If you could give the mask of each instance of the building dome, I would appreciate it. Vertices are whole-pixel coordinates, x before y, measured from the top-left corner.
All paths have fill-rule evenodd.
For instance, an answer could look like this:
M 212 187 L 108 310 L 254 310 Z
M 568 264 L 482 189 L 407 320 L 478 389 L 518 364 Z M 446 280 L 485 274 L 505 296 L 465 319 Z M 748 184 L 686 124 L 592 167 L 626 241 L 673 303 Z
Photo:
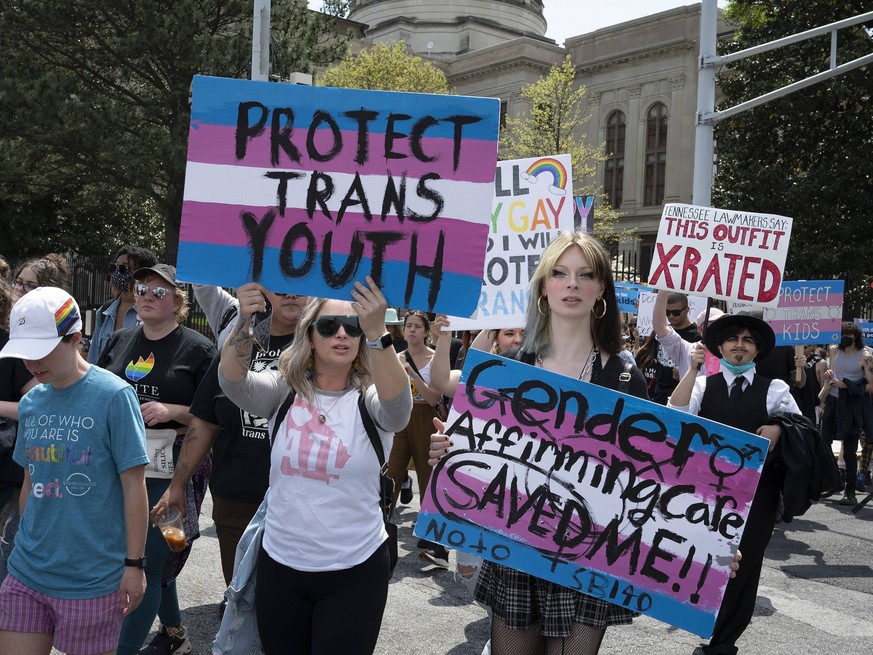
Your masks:
M 543 0 L 352 0 L 348 19 L 367 25 L 367 37 L 374 41 L 405 41 L 413 53 L 438 59 L 448 60 L 460 54 L 499 44 L 523 36 L 544 39 L 547 24 L 543 14 Z

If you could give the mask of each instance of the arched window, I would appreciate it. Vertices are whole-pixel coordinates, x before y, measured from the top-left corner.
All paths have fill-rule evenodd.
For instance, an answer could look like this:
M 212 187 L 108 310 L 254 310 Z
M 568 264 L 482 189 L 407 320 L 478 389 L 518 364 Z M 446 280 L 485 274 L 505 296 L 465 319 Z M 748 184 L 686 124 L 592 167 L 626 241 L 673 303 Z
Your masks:
M 663 204 L 665 183 L 668 117 L 665 105 L 661 103 L 655 103 L 648 111 L 646 121 L 646 142 L 645 165 L 644 200 L 644 206 L 654 206 Z
M 611 206 L 616 209 L 621 207 L 623 196 L 624 160 L 625 152 L 626 118 L 624 113 L 620 111 L 614 111 L 607 117 L 607 132 L 605 148 L 606 159 L 605 168 L 604 191 Z

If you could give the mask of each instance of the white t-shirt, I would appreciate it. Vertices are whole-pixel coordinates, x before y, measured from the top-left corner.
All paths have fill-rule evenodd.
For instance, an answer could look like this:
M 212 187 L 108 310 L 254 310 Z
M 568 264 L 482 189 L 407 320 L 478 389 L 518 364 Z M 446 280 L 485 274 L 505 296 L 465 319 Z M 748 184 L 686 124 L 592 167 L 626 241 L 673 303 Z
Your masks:
M 358 392 L 354 389 L 344 392 L 318 392 L 316 404 L 309 405 L 302 395 L 297 395 L 276 435 L 271 456 L 270 483 L 263 546 L 272 559 L 294 569 L 305 571 L 326 571 L 346 569 L 366 561 L 387 537 L 379 507 L 379 461 L 367 435 L 357 406 Z M 393 441 L 393 434 L 379 430 L 387 457 Z M 318 421 L 319 414 L 325 415 L 325 424 Z

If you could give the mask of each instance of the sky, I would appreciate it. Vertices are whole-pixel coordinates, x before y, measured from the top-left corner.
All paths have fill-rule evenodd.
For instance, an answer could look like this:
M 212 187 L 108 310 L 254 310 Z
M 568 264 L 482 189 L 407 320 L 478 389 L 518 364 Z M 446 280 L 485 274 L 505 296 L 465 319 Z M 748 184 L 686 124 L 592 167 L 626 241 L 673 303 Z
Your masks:
M 697 3 L 692 0 L 543 0 L 545 16 L 548 24 L 546 36 L 553 39 L 561 46 L 566 38 L 593 31 L 597 29 L 681 6 Z M 322 0 L 308 0 L 311 8 L 321 10 Z M 727 0 L 718 0 L 718 7 L 725 7 Z

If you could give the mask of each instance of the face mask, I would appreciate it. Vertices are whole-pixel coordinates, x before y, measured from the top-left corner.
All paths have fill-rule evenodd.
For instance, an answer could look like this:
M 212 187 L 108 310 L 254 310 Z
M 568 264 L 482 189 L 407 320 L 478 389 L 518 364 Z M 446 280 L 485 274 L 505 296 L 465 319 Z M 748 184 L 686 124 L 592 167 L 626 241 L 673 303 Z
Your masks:
M 841 337 L 840 344 L 840 349 L 844 349 L 853 345 L 854 341 L 853 337 Z
M 130 288 L 131 278 L 130 273 L 126 271 L 124 272 L 116 270 L 111 273 L 110 282 L 112 286 L 122 292 L 126 291 Z
M 721 365 L 736 376 L 740 376 L 755 366 L 754 360 L 745 364 L 737 365 L 732 364 L 726 358 L 721 358 L 720 361 Z

